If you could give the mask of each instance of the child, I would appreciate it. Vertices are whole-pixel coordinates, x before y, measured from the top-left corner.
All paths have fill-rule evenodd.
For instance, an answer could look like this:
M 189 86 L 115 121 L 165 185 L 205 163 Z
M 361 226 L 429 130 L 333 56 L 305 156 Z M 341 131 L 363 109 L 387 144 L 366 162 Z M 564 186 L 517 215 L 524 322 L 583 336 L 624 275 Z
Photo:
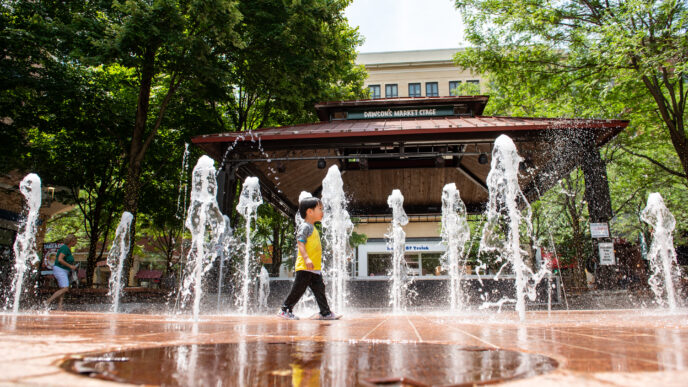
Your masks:
M 299 212 L 304 221 L 297 232 L 298 255 L 295 267 L 296 273 L 294 282 L 291 290 L 278 314 L 282 318 L 292 320 L 299 320 L 293 313 L 293 308 L 309 286 L 313 293 L 320 310 L 318 320 L 338 320 L 342 315 L 336 315 L 330 311 L 325 293 L 325 286 L 321 273 L 321 263 L 322 249 L 318 231 L 314 228 L 314 223 L 320 221 L 323 216 L 322 205 L 319 199 L 312 197 L 302 199 L 299 204 Z

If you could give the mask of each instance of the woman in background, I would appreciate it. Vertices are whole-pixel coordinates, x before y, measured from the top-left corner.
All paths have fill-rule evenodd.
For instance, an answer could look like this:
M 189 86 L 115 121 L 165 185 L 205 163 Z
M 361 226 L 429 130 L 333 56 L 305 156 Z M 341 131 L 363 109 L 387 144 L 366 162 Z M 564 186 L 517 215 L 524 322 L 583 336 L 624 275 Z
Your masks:
M 71 252 L 71 248 L 75 246 L 77 242 L 77 238 L 73 234 L 69 234 L 65 239 L 63 244 L 57 251 L 57 256 L 53 268 L 53 275 L 57 281 L 59 288 L 49 299 L 44 302 L 45 307 L 48 307 L 53 300 L 59 297 L 58 306 L 58 310 L 62 309 L 64 294 L 68 292 L 69 288 L 69 277 L 70 271 L 76 270 L 75 260 Z

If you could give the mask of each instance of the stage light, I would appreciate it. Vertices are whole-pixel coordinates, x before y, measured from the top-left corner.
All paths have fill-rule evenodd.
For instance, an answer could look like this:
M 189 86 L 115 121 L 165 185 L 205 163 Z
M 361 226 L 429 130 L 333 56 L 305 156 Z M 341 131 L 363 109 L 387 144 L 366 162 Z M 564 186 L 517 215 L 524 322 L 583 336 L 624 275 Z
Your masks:
M 481 153 L 478 158 L 479 165 L 480 164 L 487 164 L 488 162 L 488 157 L 486 153 Z

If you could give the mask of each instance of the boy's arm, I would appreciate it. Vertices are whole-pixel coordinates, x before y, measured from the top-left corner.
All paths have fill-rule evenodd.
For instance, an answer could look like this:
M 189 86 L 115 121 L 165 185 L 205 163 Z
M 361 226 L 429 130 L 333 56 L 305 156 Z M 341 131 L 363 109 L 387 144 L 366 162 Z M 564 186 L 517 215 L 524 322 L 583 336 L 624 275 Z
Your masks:
M 305 243 L 297 240 L 297 244 L 300 255 L 303 257 L 305 265 L 308 270 L 313 270 L 314 266 L 312 261 L 306 252 Z

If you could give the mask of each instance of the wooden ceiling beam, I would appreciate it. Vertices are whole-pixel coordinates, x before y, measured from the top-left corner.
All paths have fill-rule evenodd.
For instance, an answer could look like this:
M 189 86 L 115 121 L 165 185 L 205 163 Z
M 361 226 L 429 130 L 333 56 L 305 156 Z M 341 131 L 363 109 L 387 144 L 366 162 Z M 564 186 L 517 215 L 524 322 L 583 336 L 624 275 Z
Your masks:
M 488 188 L 485 182 L 481 181 L 478 176 L 473 173 L 464 166 L 461 164 L 455 168 L 465 176 L 472 182 L 479 186 L 487 192 Z
M 258 178 L 263 196 L 279 211 L 292 219 L 295 215 L 299 207 L 295 205 L 284 195 L 280 191 L 267 176 L 257 168 L 250 164 L 240 166 L 237 174 L 243 179 L 250 176 L 254 176 Z

